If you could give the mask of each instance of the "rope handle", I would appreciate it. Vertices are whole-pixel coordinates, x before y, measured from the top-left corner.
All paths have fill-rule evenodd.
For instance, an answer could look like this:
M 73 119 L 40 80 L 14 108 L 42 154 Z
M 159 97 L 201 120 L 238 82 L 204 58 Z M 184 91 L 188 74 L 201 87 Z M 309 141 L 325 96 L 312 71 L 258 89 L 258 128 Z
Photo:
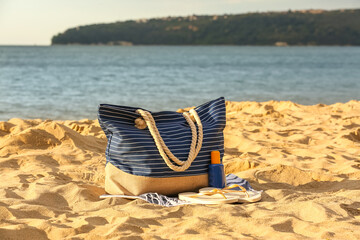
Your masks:
M 146 125 L 147 126 L 143 127 L 138 119 L 135 120 L 135 126 L 141 129 L 148 127 L 151 134 L 158 150 L 163 159 L 169 168 L 175 171 L 179 172 L 187 170 L 191 165 L 194 160 L 197 156 L 202 146 L 203 138 L 203 127 L 200 119 L 196 111 L 192 109 L 188 112 L 184 112 L 183 115 L 185 119 L 189 125 L 191 129 L 192 136 L 192 140 L 187 160 L 182 161 L 175 156 L 170 150 L 165 143 L 161 136 L 157 127 L 154 119 L 150 112 L 140 109 L 135 111 L 140 114 L 145 121 Z M 195 125 L 191 117 L 193 117 L 198 126 L 198 133 Z M 172 163 L 171 160 L 177 164 L 181 166 L 178 166 Z

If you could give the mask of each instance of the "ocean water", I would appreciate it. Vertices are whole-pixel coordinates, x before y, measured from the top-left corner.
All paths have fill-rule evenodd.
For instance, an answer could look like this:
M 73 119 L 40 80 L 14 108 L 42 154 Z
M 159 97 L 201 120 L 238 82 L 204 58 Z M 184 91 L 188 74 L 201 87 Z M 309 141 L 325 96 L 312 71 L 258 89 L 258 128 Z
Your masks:
M 233 101 L 253 101 L 288 100 L 307 105 L 321 103 L 329 104 L 360 99 L 360 47 L 267 47 L 221 46 L 138 46 L 132 47 L 114 46 L 0 46 L 0 121 L 12 118 L 72 119 L 90 118 L 96 119 L 98 104 L 105 103 L 145 108 L 152 111 L 171 110 L 196 105 L 221 96 Z

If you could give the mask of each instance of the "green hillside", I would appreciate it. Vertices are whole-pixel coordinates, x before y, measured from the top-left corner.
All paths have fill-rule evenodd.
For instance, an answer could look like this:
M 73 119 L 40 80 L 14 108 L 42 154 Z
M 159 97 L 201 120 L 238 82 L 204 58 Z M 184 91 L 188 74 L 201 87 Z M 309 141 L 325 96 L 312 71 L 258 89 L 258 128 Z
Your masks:
M 94 24 L 69 29 L 53 37 L 52 44 L 96 44 L 119 45 L 275 45 L 360 45 L 360 9 L 352 10 L 318 11 L 299 11 L 255 13 L 232 15 L 210 16 L 169 17 L 134 21 L 128 21 L 105 24 Z

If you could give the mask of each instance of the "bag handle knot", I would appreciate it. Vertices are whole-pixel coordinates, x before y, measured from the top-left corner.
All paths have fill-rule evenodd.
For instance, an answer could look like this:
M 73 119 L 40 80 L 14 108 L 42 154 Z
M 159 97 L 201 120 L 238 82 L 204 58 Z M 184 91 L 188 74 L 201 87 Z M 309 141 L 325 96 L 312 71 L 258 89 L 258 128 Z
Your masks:
M 135 121 L 135 127 L 142 130 L 146 128 L 147 126 L 145 120 L 143 118 L 139 117 L 140 118 L 136 118 Z

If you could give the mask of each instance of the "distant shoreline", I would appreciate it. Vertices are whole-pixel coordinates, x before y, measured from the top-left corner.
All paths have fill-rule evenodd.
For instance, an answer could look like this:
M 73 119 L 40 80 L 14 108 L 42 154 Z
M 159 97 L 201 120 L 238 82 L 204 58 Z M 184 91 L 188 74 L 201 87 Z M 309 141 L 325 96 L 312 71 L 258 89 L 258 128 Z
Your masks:
M 312 10 L 256 13 L 225 15 L 195 15 L 183 17 L 170 17 L 133 20 L 102 24 L 94 24 L 74 27 L 52 37 L 51 45 L 63 44 L 90 45 L 130 46 L 135 45 L 178 45 L 185 46 L 189 45 L 204 46 L 212 45 L 249 46 L 320 46 L 360 46 L 360 24 L 360 9 L 345 10 L 341 9 L 332 11 L 318 10 Z

